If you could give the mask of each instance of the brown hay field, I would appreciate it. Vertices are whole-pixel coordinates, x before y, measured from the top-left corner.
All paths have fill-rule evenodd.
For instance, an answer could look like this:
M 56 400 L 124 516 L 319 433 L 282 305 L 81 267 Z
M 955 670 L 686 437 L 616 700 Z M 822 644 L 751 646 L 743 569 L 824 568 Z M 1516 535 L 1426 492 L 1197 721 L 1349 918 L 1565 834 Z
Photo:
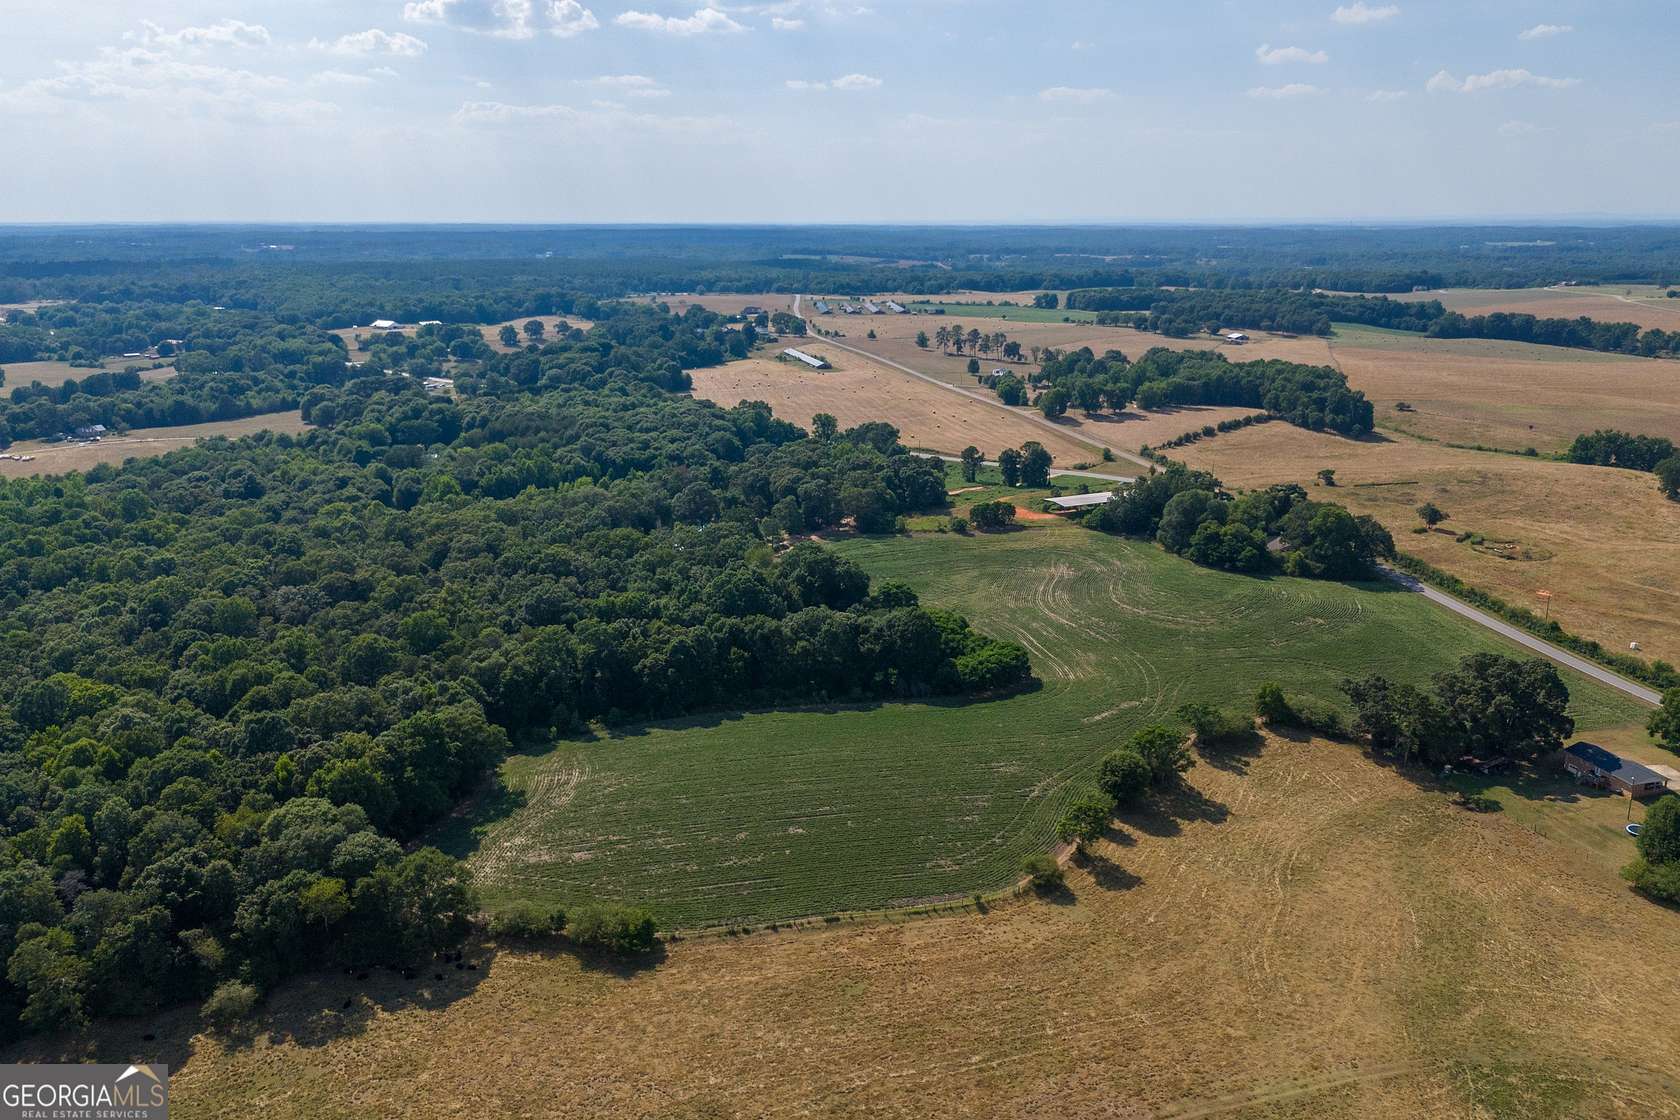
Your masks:
M 569 328 L 587 331 L 594 325 L 593 321 L 582 319 L 574 316 L 554 315 L 540 315 L 524 317 L 482 327 L 481 332 L 486 342 L 497 352 L 506 353 L 523 347 L 525 340 L 523 332 L 524 324 L 532 319 L 536 319 L 542 322 L 545 328 L 545 341 L 552 338 L 562 322 L 566 323 Z M 499 338 L 499 332 L 502 326 L 512 326 L 520 330 L 521 344 L 516 347 L 507 347 L 502 345 Z
M 174 376 L 176 371 L 172 365 L 156 369 L 148 368 L 153 359 L 126 359 L 115 357 L 103 359 L 103 367 L 97 368 L 71 366 L 68 362 L 54 361 L 17 362 L 0 364 L 5 374 L 3 390 L 8 393 L 13 389 L 37 382 L 46 387 L 56 388 L 68 380 L 82 381 L 89 375 L 101 372 L 118 372 L 131 365 L 141 366 L 140 377 L 146 382 L 166 380 Z
M 1633 847 L 1619 832 L 1626 803 L 1551 781 L 1524 786 L 1535 799 L 1506 813 L 1476 814 L 1339 744 L 1269 739 L 1260 751 L 1201 764 L 1187 775 L 1194 791 L 1157 810 L 1122 815 L 1057 897 L 902 923 L 845 924 L 677 942 L 643 968 L 616 966 L 559 951 L 470 951 L 476 971 L 428 970 L 413 982 L 381 970 L 364 982 L 330 974 L 288 986 L 268 999 L 251 1034 L 223 1042 L 199 1033 L 191 1010 L 108 1028 L 76 1056 L 169 1062 L 178 1116 L 355 1117 L 1047 1117 L 1164 1120 L 1215 1117 L 1332 1118 L 1461 1117 L 1479 1119 L 1680 1117 L 1680 1065 L 1664 1008 L 1680 1002 L 1680 919 L 1632 894 L 1614 875 Z M 13 1058 L 54 1054 L 38 1043 Z
M 1479 315 L 1497 311 L 1528 314 L 1544 318 L 1566 318 L 1587 317 L 1603 322 L 1633 322 L 1644 328 L 1680 330 L 1680 299 L 1667 299 L 1661 287 L 1633 285 L 1604 285 L 1595 287 L 1496 289 L 1451 289 L 1402 294 L 1390 297 L 1406 301 L 1440 301 L 1447 309 L 1467 315 Z
M 1378 424 L 1446 441 L 1519 450 L 1531 446 L 1545 452 L 1563 448 L 1578 434 L 1605 427 L 1680 440 L 1680 363 L 1510 342 L 1432 339 L 1408 333 L 1342 326 L 1330 347 L 1336 365 L 1377 405 Z M 1393 407 L 1398 400 L 1410 403 L 1417 411 L 1402 414 Z
M 39 441 L 24 441 L 13 444 L 5 454 L 34 456 L 34 462 L 26 463 L 0 458 L 0 477 L 30 477 L 86 470 L 101 463 L 120 464 L 128 459 L 156 457 L 206 439 L 220 436 L 232 439 L 262 431 L 296 434 L 309 430 L 299 411 L 293 410 L 205 424 L 135 429 L 124 435 L 107 438 L 96 443 L 46 443 Z
M 1064 436 L 1003 410 L 964 397 L 815 340 L 805 340 L 801 347 L 829 359 L 836 368 L 820 372 L 796 363 L 761 357 L 693 371 L 694 396 L 728 407 L 746 399 L 769 402 L 776 415 L 808 429 L 813 415 L 825 411 L 835 416 L 843 428 L 881 419 L 898 427 L 905 445 L 954 454 L 971 443 L 993 456 L 1002 449 L 1036 439 L 1050 451 L 1057 467 L 1099 461 L 1101 452 L 1073 435 Z
M 789 293 L 686 293 L 679 295 L 656 296 L 656 301 L 666 303 L 674 314 L 682 314 L 691 307 L 698 306 L 717 314 L 730 315 L 740 314 L 746 306 L 756 306 L 769 313 L 779 310 L 791 311 L 794 297 Z
M 1356 512 L 1376 516 L 1394 535 L 1397 546 L 1513 603 L 1540 610 L 1537 590 L 1553 591 L 1552 614 L 1568 630 L 1623 652 L 1636 640 L 1648 655 L 1680 663 L 1680 503 L 1664 500 L 1650 474 L 1450 448 L 1402 437 L 1355 441 L 1275 423 L 1220 435 L 1170 452 L 1191 466 L 1212 471 L 1231 487 L 1253 488 L 1281 481 L 1314 486 L 1319 468 L 1334 468 L 1338 485 L 1332 490 L 1313 488 L 1313 496 L 1341 502 Z M 1417 506 L 1430 500 L 1451 516 L 1436 533 L 1415 534 Z M 1481 533 L 1485 544 L 1457 543 L 1457 533 Z
M 954 315 L 939 316 L 917 315 L 847 316 L 813 316 L 813 321 L 827 330 L 839 330 L 846 342 L 952 383 L 972 387 L 975 382 L 966 369 L 969 357 L 979 357 L 983 371 L 1005 367 L 1024 377 L 1038 368 L 1030 360 L 1017 363 L 1006 362 L 996 355 L 942 354 L 937 348 L 921 349 L 914 341 L 919 330 L 933 337 L 940 325 L 993 333 L 1001 331 L 1029 352 L 1033 345 L 1067 351 L 1089 346 L 1097 354 L 1116 348 L 1134 359 L 1153 347 L 1217 350 L 1233 361 L 1276 357 L 1326 365 L 1331 361 L 1325 340 L 1313 338 L 1286 338 L 1251 332 L 1255 340 L 1245 346 L 1234 346 L 1212 337 L 1174 339 L 1125 327 L 1105 327 L 1088 324 L 1014 322 Z M 878 336 L 874 341 L 866 337 L 872 328 Z

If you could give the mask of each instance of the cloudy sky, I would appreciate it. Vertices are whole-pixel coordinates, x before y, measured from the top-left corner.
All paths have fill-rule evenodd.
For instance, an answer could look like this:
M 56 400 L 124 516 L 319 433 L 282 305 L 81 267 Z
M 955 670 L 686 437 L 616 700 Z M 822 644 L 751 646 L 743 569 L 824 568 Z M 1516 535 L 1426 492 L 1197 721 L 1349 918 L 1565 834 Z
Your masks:
M 1137 0 L 782 0 L 757 4 L 677 0 L 5 0 L 0 7 L 0 222 L 120 220 L 918 222 L 1171 221 L 1601 216 L 1680 217 L 1680 81 L 1673 0 L 1351 0 Z

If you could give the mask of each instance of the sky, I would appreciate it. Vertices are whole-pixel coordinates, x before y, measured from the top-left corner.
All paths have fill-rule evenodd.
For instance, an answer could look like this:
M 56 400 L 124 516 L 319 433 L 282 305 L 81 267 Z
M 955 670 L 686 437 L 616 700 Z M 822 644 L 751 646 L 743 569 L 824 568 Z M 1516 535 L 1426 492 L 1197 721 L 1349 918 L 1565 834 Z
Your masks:
M 1673 0 L 1350 0 L 777 0 L 759 3 L 687 0 L 4 0 L 0 5 L 0 222 L 120 221 L 922 223 L 1397 221 L 1448 219 L 1680 218 L 1680 81 Z

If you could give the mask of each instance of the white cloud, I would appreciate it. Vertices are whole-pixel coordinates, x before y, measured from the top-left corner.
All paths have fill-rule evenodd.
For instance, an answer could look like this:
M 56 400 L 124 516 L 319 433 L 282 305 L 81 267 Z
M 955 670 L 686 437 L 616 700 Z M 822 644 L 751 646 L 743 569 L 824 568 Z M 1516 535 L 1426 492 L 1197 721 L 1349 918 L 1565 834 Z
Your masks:
M 1288 63 L 1303 63 L 1322 64 L 1328 62 L 1330 56 L 1323 50 L 1310 51 L 1297 46 L 1273 48 L 1264 44 L 1256 49 L 1256 56 L 1261 63 L 1267 65 L 1276 65 Z
M 1075 40 L 1071 45 L 1071 49 L 1075 51 L 1086 51 L 1094 48 L 1095 44 L 1089 41 L 1083 40 Z
M 654 79 L 643 75 L 608 75 L 589 79 L 580 79 L 579 83 L 621 96 L 646 99 L 669 97 L 670 91 Z
M 779 16 L 774 16 L 771 21 L 772 29 L 779 31 L 793 31 L 802 30 L 805 26 L 805 20 L 798 18 L 786 18 Z
M 1040 92 L 1039 99 L 1046 102 L 1058 102 L 1080 104 L 1090 104 L 1110 99 L 1114 95 L 1112 90 L 1104 88 L 1051 87 Z
M 473 33 L 509 39 L 532 39 L 540 30 L 566 39 L 601 26 L 593 12 L 577 0 L 492 0 L 408 0 L 404 7 L 403 16 L 407 21 L 443 25 Z
M 1427 91 L 1433 93 L 1449 92 L 1470 93 L 1530 86 L 1551 89 L 1565 89 L 1581 84 L 1579 79 L 1548 77 L 1534 74 L 1526 69 L 1504 69 L 1478 75 L 1470 75 L 1461 81 L 1445 70 L 1438 71 L 1426 84 Z
M 590 10 L 584 7 L 576 0 L 551 0 L 547 5 L 548 29 L 551 34 L 563 38 L 569 38 L 584 32 L 597 29 L 599 22 Z
M 255 48 L 269 45 L 271 38 L 269 31 L 263 26 L 232 19 L 224 19 L 204 27 L 187 27 L 168 33 L 159 25 L 150 21 L 142 21 L 142 30 L 137 34 L 131 32 L 124 35 L 124 39 L 137 40 L 147 46 L 170 49 L 228 46 L 240 48 Z
M 544 122 L 578 136 L 615 146 L 629 133 L 660 135 L 663 142 L 739 134 L 740 123 L 723 117 L 669 116 L 637 112 L 611 100 L 598 100 L 588 109 L 559 104 L 513 104 L 495 101 L 465 102 L 452 118 L 458 125 L 490 128 L 516 125 L 529 122 Z
M 1530 122 L 1518 120 L 1510 120 L 1502 124 L 1498 130 L 1499 134 L 1506 137 L 1519 137 L 1535 135 L 1552 131 L 1551 129 L 1540 126 Z
M 1366 96 L 1366 101 L 1381 103 L 1398 101 L 1408 97 L 1408 91 L 1380 89 L 1371 92 Z
M 374 84 L 376 79 L 369 74 L 355 73 L 339 70 L 324 70 L 311 75 L 307 81 L 313 85 L 362 86 Z
M 311 48 L 345 56 L 360 56 L 374 54 L 382 54 L 404 57 L 416 57 L 427 51 L 427 44 L 418 38 L 403 32 L 389 32 L 377 28 L 344 35 L 333 41 L 313 40 L 309 44 Z
M 1563 24 L 1547 24 L 1541 23 L 1519 33 L 1518 38 L 1527 41 L 1553 37 L 1574 31 L 1573 25 Z
M 636 10 L 627 11 L 616 17 L 615 23 L 626 28 L 683 36 L 688 36 L 718 32 L 742 32 L 746 28 L 716 7 L 703 7 L 688 17 L 665 16 Z
M 797 91 L 820 91 L 824 90 L 855 91 L 878 89 L 884 84 L 881 79 L 860 73 L 854 73 L 828 81 L 816 81 L 796 79 L 785 82 L 787 89 Z
M 1245 92 L 1247 97 L 1258 99 L 1283 100 L 1320 95 L 1327 91 L 1317 86 L 1303 83 L 1289 83 L 1284 85 L 1273 87 L 1254 87 Z
M 103 48 L 89 61 L 59 63 L 60 74 L 51 78 L 37 79 L 0 91 L 0 109 L 42 114 L 82 110 L 95 112 L 112 105 L 129 105 L 157 117 L 202 117 L 230 120 L 313 124 L 338 114 L 336 104 L 298 96 L 297 87 L 286 78 L 185 60 L 171 54 L 142 47 L 120 48 Z
M 1362 0 L 1356 0 L 1354 4 L 1339 6 L 1333 11 L 1330 18 L 1337 23 L 1345 25 L 1364 25 L 1385 22 L 1401 14 L 1398 5 L 1371 5 Z

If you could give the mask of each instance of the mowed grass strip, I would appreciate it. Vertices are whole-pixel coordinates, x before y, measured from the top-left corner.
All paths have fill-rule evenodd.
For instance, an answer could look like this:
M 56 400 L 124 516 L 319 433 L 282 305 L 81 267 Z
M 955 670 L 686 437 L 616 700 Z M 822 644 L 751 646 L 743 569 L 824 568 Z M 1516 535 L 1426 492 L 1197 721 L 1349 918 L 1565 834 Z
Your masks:
M 928 605 L 961 610 L 984 631 L 1021 641 L 1030 651 L 1041 688 L 1005 698 L 970 702 L 904 703 L 708 716 L 559 744 L 546 754 L 515 756 L 502 769 L 510 796 L 458 822 L 442 842 L 472 860 L 490 907 L 524 899 L 569 905 L 594 898 L 649 903 L 665 925 L 682 927 L 764 921 L 965 896 L 1012 883 L 1024 855 L 1049 848 L 1062 807 L 1091 779 L 1101 757 L 1143 724 L 1166 720 L 1186 700 L 1245 705 L 1264 680 L 1335 703 L 1341 678 L 1377 671 L 1418 683 L 1470 652 L 1516 648 L 1409 593 L 1290 579 L 1256 579 L 1203 570 L 1147 544 L 1116 539 L 1055 522 L 1032 527 L 994 535 L 853 539 L 836 546 L 877 578 L 908 582 Z M 1573 710 L 1583 730 L 1630 725 L 1643 716 L 1633 702 L 1572 675 Z

